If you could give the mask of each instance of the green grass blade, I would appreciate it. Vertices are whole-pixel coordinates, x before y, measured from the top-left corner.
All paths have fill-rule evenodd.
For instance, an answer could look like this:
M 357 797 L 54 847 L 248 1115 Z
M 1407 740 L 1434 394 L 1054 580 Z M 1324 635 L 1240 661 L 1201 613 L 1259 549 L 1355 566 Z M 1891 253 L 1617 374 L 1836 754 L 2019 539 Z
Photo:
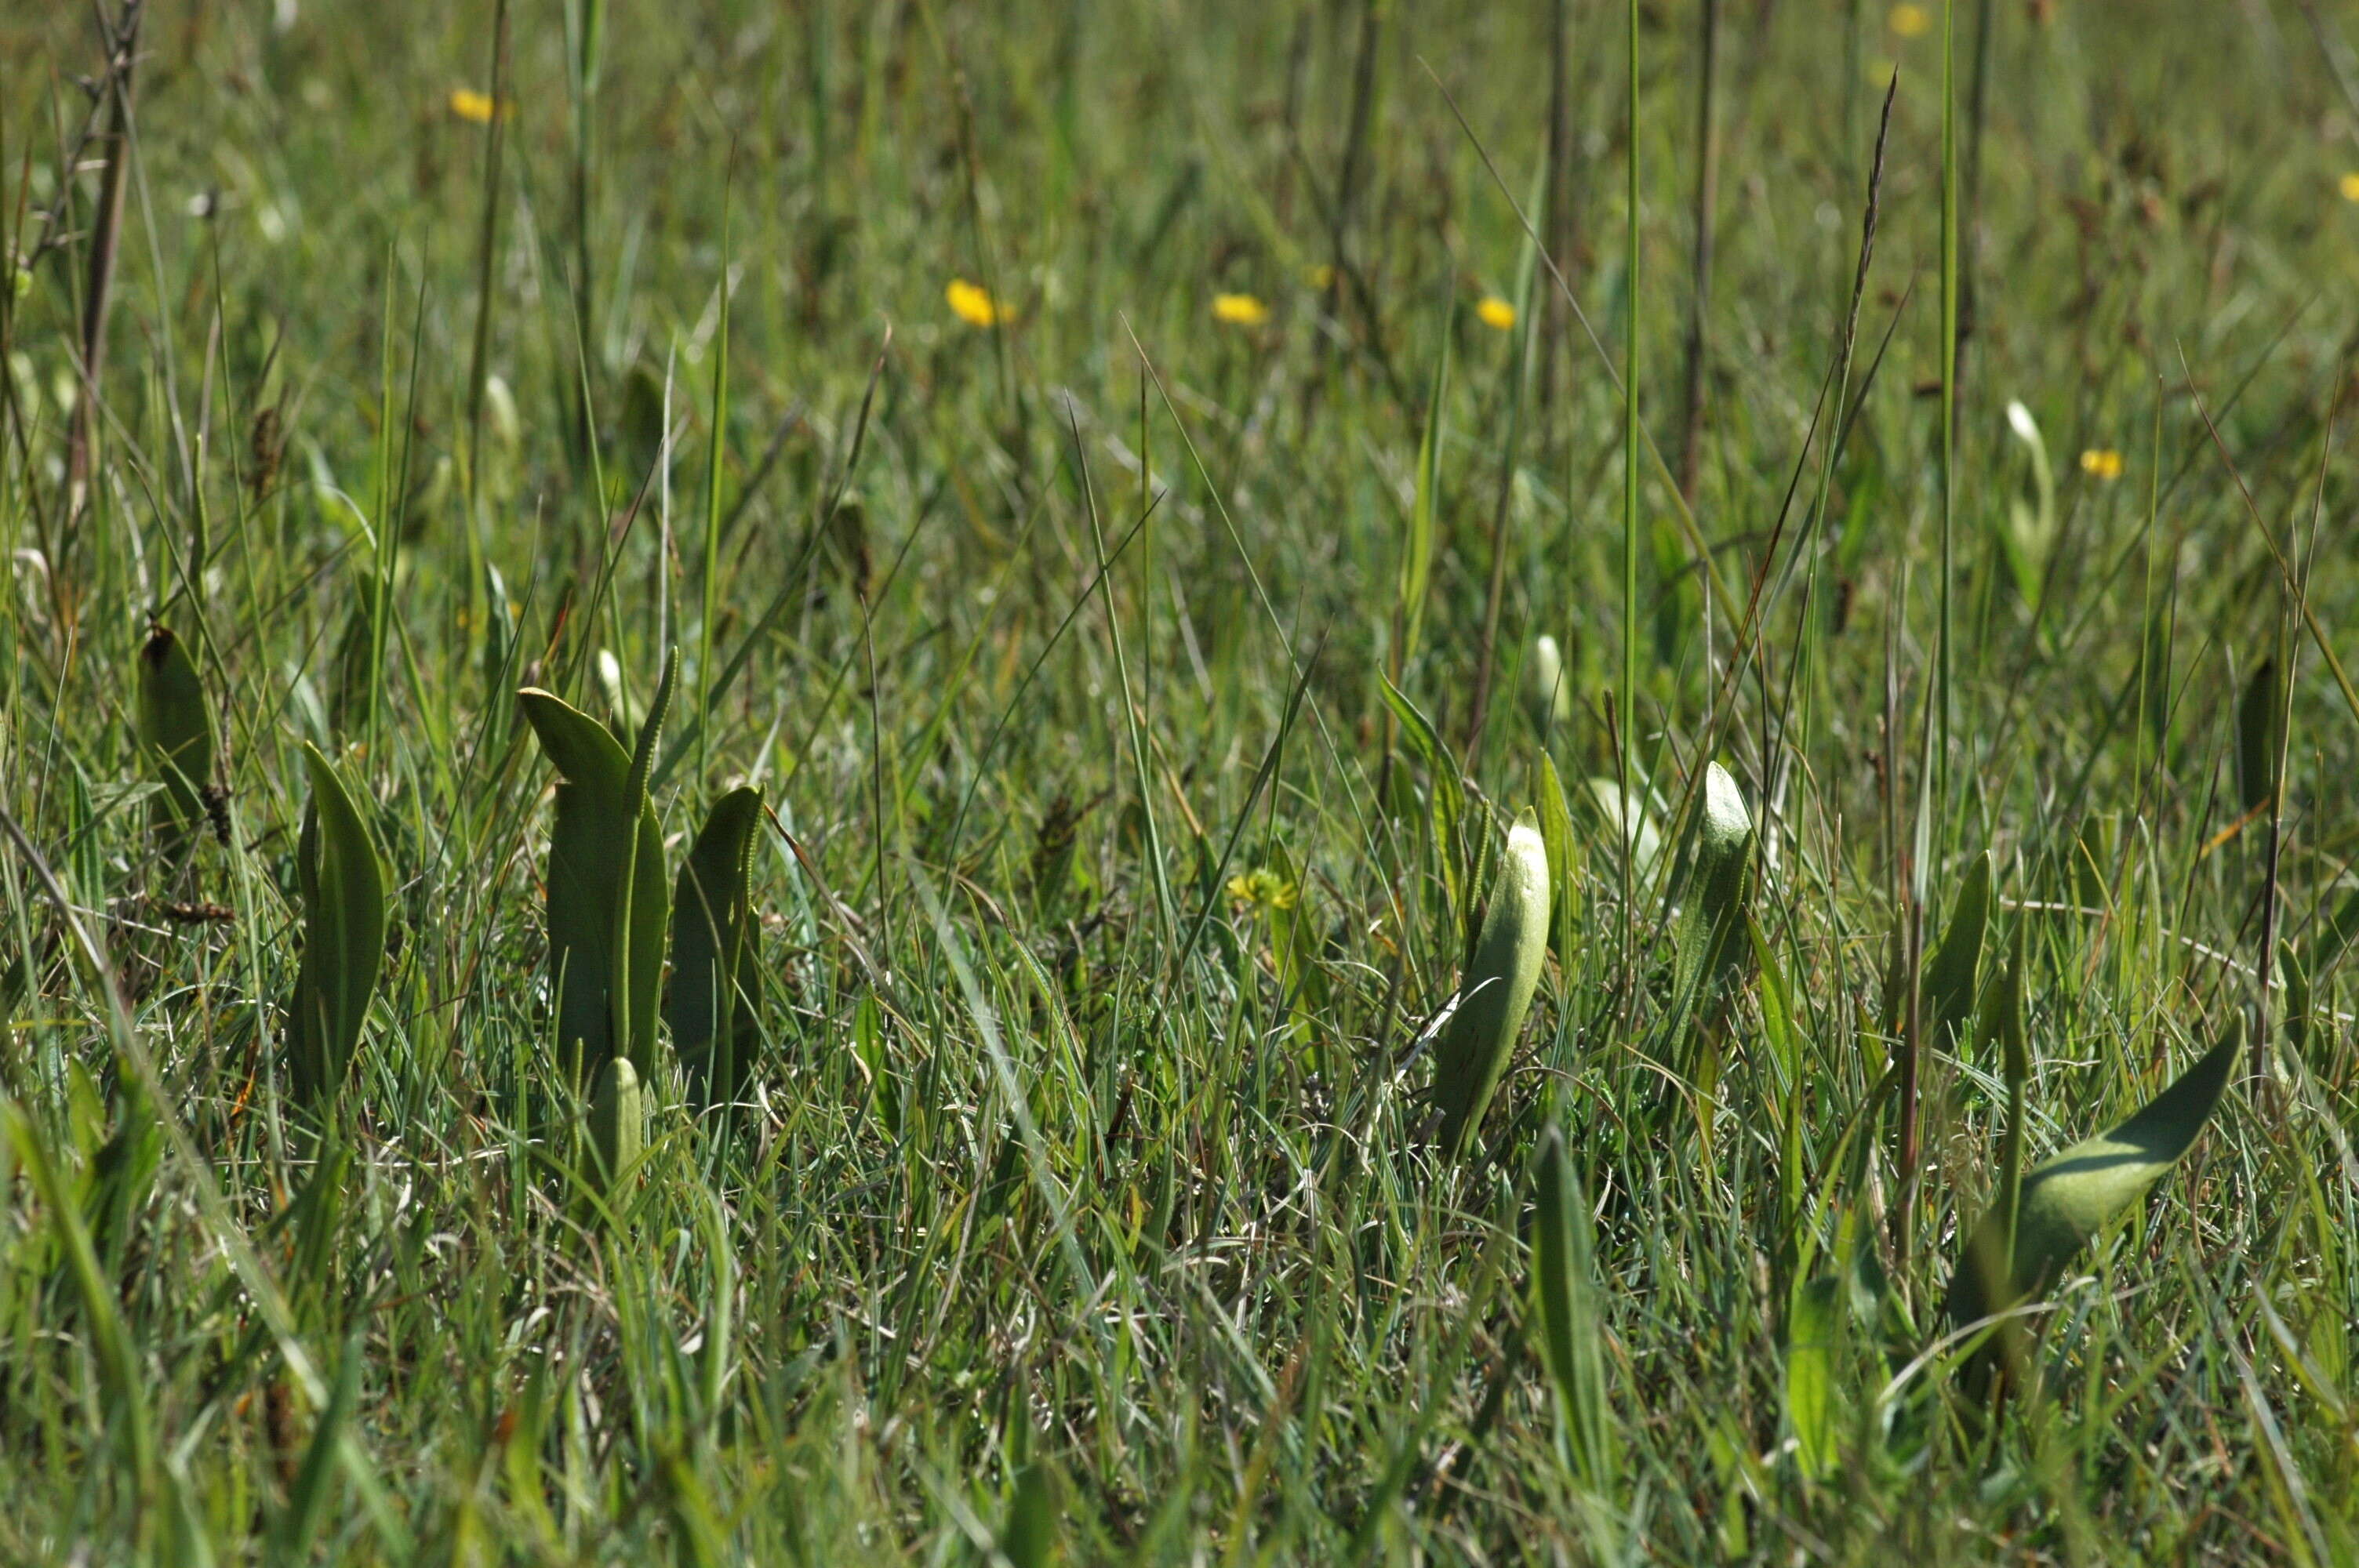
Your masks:
M 41 1204 L 48 1208 L 81 1303 L 113 1425 L 124 1445 L 123 1455 L 128 1472 L 124 1500 L 140 1498 L 155 1457 L 142 1371 L 136 1361 L 115 1288 L 105 1276 L 81 1213 L 36 1125 L 13 1100 L 0 1099 L 0 1134 L 22 1162 Z
M 1430 826 L 1452 921 L 1461 928 L 1470 920 L 1467 905 L 1472 894 L 1462 826 L 1466 818 L 1464 782 L 1458 761 L 1427 716 L 1408 697 L 1380 674 L 1384 699 L 1400 726 L 1403 741 L 1427 771 L 1430 783 Z
M 1446 317 L 1440 348 L 1429 390 L 1417 459 L 1412 503 L 1397 584 L 1397 596 L 1402 638 L 1395 669 L 1406 673 L 1419 648 L 1430 582 L 1440 501 L 1440 449 L 1451 365 L 1451 325 Z
M 1629 847 L 1634 875 L 1641 886 L 1653 873 L 1661 850 L 1660 829 L 1642 791 L 1635 787 L 1629 794 L 1626 814 L 1625 793 L 1614 779 L 1599 776 L 1588 779 L 1588 794 L 1614 843 Z
M 1590 1212 L 1559 1129 L 1551 1126 L 1543 1136 L 1538 1169 L 1532 1292 L 1540 1325 L 1543 1357 L 1556 1390 L 1566 1454 L 1574 1476 L 1593 1492 L 1608 1496 L 1615 1487 L 1619 1463 L 1613 1412 L 1605 1384 L 1604 1331 L 1600 1315 Z
M 1571 946 L 1581 906 L 1581 891 L 1577 871 L 1580 850 L 1567 800 L 1552 760 L 1543 753 L 1540 758 L 1538 819 L 1547 858 L 1553 904 L 1549 924 L 1549 941 L 1569 975 L 1572 957 Z
M 338 1447 L 356 1405 L 367 1341 L 365 1334 L 355 1332 L 344 1346 L 331 1400 L 320 1415 L 289 1492 L 278 1535 L 278 1562 L 306 1563 L 333 1496 Z

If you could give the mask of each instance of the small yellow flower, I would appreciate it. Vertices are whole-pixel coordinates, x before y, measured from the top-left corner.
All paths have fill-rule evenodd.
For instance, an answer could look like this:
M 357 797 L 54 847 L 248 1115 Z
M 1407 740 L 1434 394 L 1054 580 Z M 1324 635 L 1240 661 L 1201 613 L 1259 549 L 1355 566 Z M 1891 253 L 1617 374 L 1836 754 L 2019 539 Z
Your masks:
M 450 112 L 457 118 L 476 124 L 489 124 L 496 112 L 504 118 L 512 118 L 516 111 L 513 102 L 496 103 L 490 95 L 465 87 L 452 90 L 448 101 Z
M 2338 182 L 2338 189 L 2341 195 L 2347 201 L 2359 202 L 2359 170 L 2343 174 Z
M 1306 283 L 1314 290 L 1323 292 L 1332 287 L 1336 276 L 1334 267 L 1331 264 L 1321 263 L 1308 267 L 1304 274 Z
M 1514 305 L 1504 297 L 1495 295 L 1488 295 L 1482 298 L 1475 307 L 1475 315 L 1484 325 L 1501 331 L 1512 330 L 1516 322 L 1516 313 Z
M 1215 293 L 1212 305 L 1212 312 L 1215 319 L 1227 324 L 1248 327 L 1262 325 L 1267 320 L 1269 314 L 1266 305 L 1250 293 Z
M 2082 471 L 2100 481 L 2109 482 L 2119 479 L 2124 470 L 2124 460 L 2118 449 L 2085 449 L 2080 455 L 2079 463 Z
M 984 328 L 995 327 L 1003 319 L 1004 314 L 1000 307 L 986 289 L 962 278 L 954 277 L 945 287 L 945 299 L 952 312 L 970 326 Z
M 1926 5 L 1905 2 L 1895 5 L 1888 14 L 1887 24 L 1892 33 L 1903 38 L 1915 38 L 1930 31 L 1933 20 Z
M 1227 894 L 1239 905 L 1252 905 L 1266 910 L 1281 911 L 1292 909 L 1299 901 L 1299 891 L 1297 885 L 1285 880 L 1269 869 L 1265 867 L 1231 877 L 1226 886 Z

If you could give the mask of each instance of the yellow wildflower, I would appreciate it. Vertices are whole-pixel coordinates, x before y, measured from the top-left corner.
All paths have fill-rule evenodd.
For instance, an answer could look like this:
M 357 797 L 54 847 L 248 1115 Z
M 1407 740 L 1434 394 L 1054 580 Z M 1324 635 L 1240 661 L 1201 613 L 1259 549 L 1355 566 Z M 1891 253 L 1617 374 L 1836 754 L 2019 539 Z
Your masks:
M 1269 314 L 1268 307 L 1250 293 L 1215 293 L 1211 306 L 1214 319 L 1227 324 L 1248 327 L 1260 325 L 1266 321 Z
M 457 88 L 451 92 L 448 102 L 450 111 L 456 118 L 476 124 L 489 124 L 496 111 L 503 118 L 514 117 L 515 108 L 513 102 L 496 103 L 490 95 L 466 88 Z
M 1266 910 L 1282 911 L 1292 909 L 1299 902 L 1299 891 L 1297 885 L 1285 880 L 1277 872 L 1266 866 L 1231 878 L 1226 885 L 1227 893 L 1238 905 L 1252 905 Z
M 1331 287 L 1335 280 L 1335 270 L 1332 264 L 1321 263 L 1307 267 L 1304 275 L 1306 283 L 1314 290 L 1323 292 Z
M 2107 448 L 2084 449 L 2080 455 L 2079 463 L 2082 471 L 2101 481 L 2109 482 L 2118 479 L 2124 471 L 2124 459 L 2118 450 Z
M 955 277 L 946 287 L 945 298 L 952 312 L 970 326 L 987 329 L 1002 321 L 1004 314 L 999 305 L 986 289 L 962 278 Z
M 2359 202 L 2359 170 L 2343 174 L 2338 182 L 2338 189 L 2341 195 L 2347 201 Z
M 1484 324 L 1500 331 L 1511 330 L 1516 324 L 1516 313 L 1514 305 L 1504 297 L 1495 295 L 1486 295 L 1475 306 L 1475 315 Z
M 1903 38 L 1912 38 L 1922 36 L 1930 29 L 1932 19 L 1927 6 L 1905 1 L 1901 4 L 1895 5 L 1888 14 L 1887 24 L 1892 33 Z

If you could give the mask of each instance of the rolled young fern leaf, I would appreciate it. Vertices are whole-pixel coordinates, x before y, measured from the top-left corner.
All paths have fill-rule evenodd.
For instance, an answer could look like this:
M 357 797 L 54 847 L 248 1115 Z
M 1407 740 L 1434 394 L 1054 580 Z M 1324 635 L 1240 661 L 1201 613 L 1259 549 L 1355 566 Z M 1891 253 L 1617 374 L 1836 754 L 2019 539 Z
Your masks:
M 560 1051 L 575 1085 L 586 1085 L 607 1060 L 628 1057 L 643 1080 L 652 1070 L 667 901 L 659 830 L 646 786 L 648 758 L 678 667 L 675 654 L 640 734 L 636 756 L 626 752 L 607 728 L 549 691 L 526 687 L 518 700 L 546 754 L 560 773 L 546 880 L 546 914 Z
M 1550 918 L 1549 880 L 1545 845 L 1533 811 L 1520 812 L 1501 855 L 1473 956 L 1436 1047 L 1435 1098 L 1441 1114 L 1439 1138 L 1445 1157 L 1458 1158 L 1490 1102 L 1519 1034 L 1542 968 Z
M 619 1180 L 627 1177 L 640 1161 L 645 1143 L 646 1110 L 641 1080 L 628 1057 L 616 1055 L 598 1069 L 589 1108 L 589 1147 L 585 1174 L 598 1194 L 611 1193 Z
M 208 809 L 207 799 L 215 764 L 215 742 L 208 703 L 198 669 L 182 642 L 169 627 L 158 623 L 143 646 L 137 659 L 136 717 L 140 746 L 162 787 L 150 811 L 166 862 L 178 861 L 187 850 Z
M 311 793 L 299 843 L 298 875 L 306 914 L 306 935 L 288 1022 L 287 1049 L 291 1091 L 297 1102 L 313 1109 L 332 1099 L 345 1080 L 386 951 L 386 873 L 364 821 L 326 756 L 307 741 L 304 750 Z
M 1953 1326 L 1963 1328 L 2048 1290 L 2079 1249 L 2139 1200 L 2185 1153 L 2213 1113 L 2242 1050 L 2244 1031 L 2238 1026 L 2136 1114 L 2107 1132 L 2073 1146 L 2036 1166 L 2023 1177 L 2011 1227 L 2004 1203 L 1994 1205 L 1970 1236 L 1947 1291 L 1946 1307 Z
M 756 932 L 749 891 L 752 850 L 763 805 L 759 789 L 741 786 L 717 800 L 676 880 L 672 906 L 672 968 L 667 1013 L 673 1044 L 684 1068 L 693 1101 L 702 1109 L 731 1106 L 740 1100 L 760 1031 Z
M 1708 764 L 1693 854 L 1675 921 L 1672 1000 L 1664 1026 L 1667 1039 L 1681 1040 L 1707 994 L 1747 948 L 1744 927 L 1756 832 L 1737 782 L 1717 762 Z

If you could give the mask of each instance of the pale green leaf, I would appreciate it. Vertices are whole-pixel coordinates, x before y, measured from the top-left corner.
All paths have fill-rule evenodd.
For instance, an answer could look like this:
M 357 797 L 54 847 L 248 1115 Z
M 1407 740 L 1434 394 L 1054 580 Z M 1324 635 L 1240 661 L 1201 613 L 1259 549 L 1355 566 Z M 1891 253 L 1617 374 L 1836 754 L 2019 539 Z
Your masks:
M 1462 1152 L 1493 1097 L 1520 1033 L 1544 960 L 1550 910 L 1549 873 L 1545 847 L 1533 812 L 1521 812 L 1510 832 L 1490 894 L 1473 960 L 1462 979 L 1456 1003 L 1435 1044 L 1435 1098 L 1441 1113 L 1440 1141 L 1446 1156 L 1455 1158 Z
M 1994 1206 L 1971 1234 L 1947 1292 L 1947 1307 L 1952 1323 L 1962 1327 L 2050 1288 L 2074 1253 L 2146 1195 L 2192 1144 L 2216 1107 L 2243 1047 L 2244 1033 L 2236 1028 L 2146 1107 L 2110 1131 L 2073 1146 L 2037 1166 L 2024 1179 L 2011 1251 L 2005 1244 L 2002 1206 Z M 1999 1276 L 1999 1259 L 2007 1259 L 2004 1279 Z

